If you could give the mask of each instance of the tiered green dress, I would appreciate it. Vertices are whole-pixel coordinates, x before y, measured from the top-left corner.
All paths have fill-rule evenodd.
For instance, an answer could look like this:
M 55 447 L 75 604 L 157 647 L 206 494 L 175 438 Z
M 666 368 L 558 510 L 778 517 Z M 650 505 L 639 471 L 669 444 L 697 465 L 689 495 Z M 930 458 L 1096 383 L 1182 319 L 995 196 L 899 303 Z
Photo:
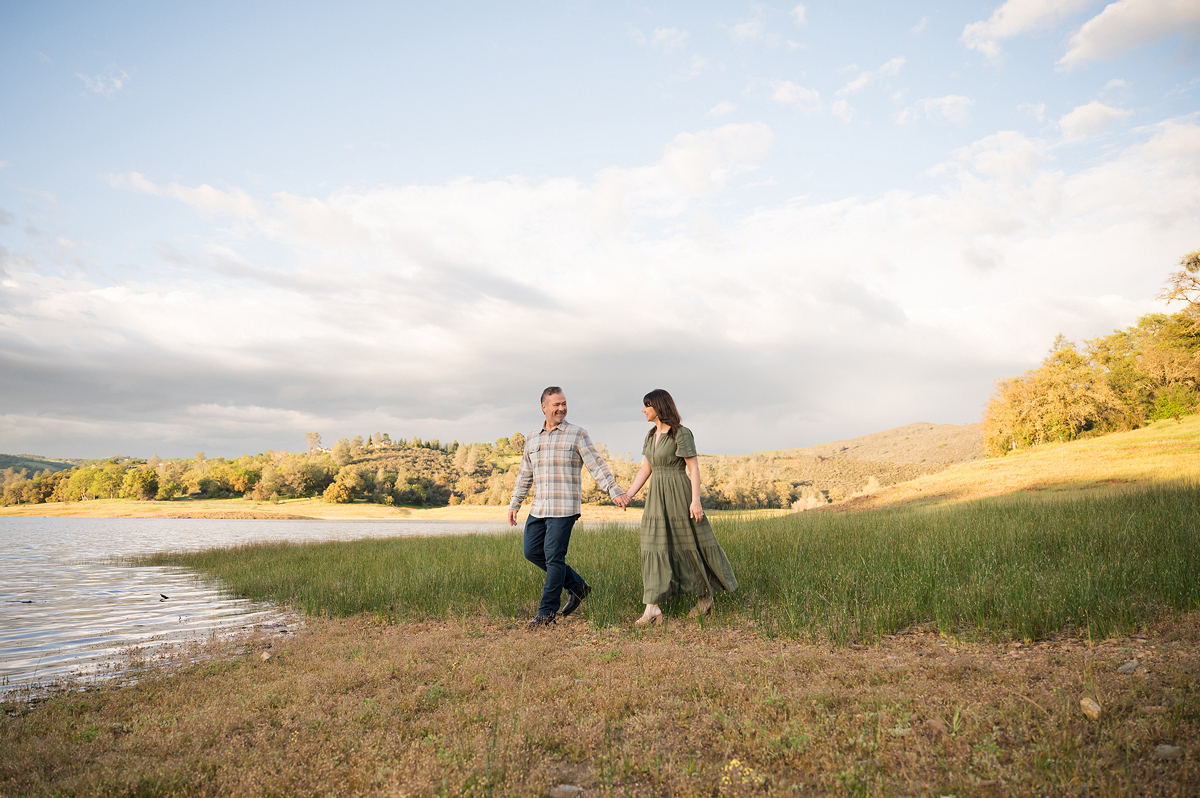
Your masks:
M 664 434 L 656 440 L 656 431 L 652 428 L 644 441 L 643 452 L 652 468 L 641 526 L 640 550 L 645 604 L 658 604 L 681 591 L 696 596 L 713 595 L 716 586 L 728 591 L 736 590 L 738 584 L 729 561 L 716 539 L 707 517 L 697 523 L 690 517 L 691 485 L 684 458 L 697 455 L 692 432 L 685 427 L 678 427 L 674 438 Z

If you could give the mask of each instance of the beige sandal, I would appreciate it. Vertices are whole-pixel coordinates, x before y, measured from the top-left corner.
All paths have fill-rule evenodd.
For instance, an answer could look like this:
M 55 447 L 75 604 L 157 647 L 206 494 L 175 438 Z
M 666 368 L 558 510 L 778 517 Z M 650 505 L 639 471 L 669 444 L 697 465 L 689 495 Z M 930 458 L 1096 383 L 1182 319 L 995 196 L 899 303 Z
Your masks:
M 712 595 L 698 597 L 696 606 L 688 612 L 688 617 L 699 617 L 706 616 L 710 611 L 714 602 Z
M 653 625 L 662 624 L 662 614 L 660 610 L 659 612 L 649 615 L 644 614 L 633 622 L 635 626 Z

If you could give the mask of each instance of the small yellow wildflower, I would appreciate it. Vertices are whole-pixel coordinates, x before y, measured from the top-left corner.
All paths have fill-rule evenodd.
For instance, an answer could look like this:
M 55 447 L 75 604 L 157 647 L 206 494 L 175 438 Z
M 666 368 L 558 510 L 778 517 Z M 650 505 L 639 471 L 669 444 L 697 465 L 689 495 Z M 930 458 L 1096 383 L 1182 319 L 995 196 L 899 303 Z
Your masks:
M 758 787 L 765 783 L 766 777 L 735 758 L 731 760 L 724 766 L 719 787 L 723 790 L 736 785 Z

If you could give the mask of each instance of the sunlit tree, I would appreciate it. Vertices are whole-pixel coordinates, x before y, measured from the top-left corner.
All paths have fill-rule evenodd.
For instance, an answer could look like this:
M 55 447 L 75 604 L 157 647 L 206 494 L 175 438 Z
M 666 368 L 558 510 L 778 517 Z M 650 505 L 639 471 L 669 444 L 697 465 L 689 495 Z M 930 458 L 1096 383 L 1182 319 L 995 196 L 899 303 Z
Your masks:
M 1159 298 L 1168 302 L 1179 301 L 1186 302 L 1190 308 L 1200 305 L 1200 249 L 1184 256 L 1180 262 L 1181 269 L 1169 276 L 1166 285 Z M 1192 326 L 1196 326 L 1195 319 Z

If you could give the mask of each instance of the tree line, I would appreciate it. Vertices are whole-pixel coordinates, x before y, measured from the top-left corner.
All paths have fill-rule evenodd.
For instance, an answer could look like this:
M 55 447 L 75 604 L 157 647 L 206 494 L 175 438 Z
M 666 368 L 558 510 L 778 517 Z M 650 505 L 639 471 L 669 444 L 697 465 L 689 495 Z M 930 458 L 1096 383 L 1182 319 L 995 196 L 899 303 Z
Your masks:
M 1173 314 L 1157 313 L 1144 316 L 1133 326 L 1084 342 L 1081 347 L 1060 334 L 1040 366 L 1020 376 L 998 380 L 995 393 L 987 402 L 983 422 L 987 453 L 999 455 L 1044 443 L 1137 428 L 1150 421 L 1194 413 L 1200 400 L 1200 250 L 1183 257 L 1178 271 L 1171 274 L 1160 297 L 1170 302 L 1183 301 L 1186 307 Z
M 66 502 L 102 499 L 170 500 L 179 497 L 208 498 L 244 497 L 261 501 L 320 496 L 332 502 L 368 499 L 387 504 L 428 505 L 431 496 L 449 495 L 442 487 L 446 476 L 437 469 L 423 469 L 427 461 L 451 456 L 460 445 L 443 446 L 439 441 L 392 439 L 382 434 L 339 441 L 330 451 L 319 446 L 319 435 L 309 435 L 309 452 L 302 454 L 269 452 L 232 459 L 208 458 L 201 452 L 191 459 L 151 459 L 115 458 L 58 471 L 15 468 L 0 469 L 0 502 L 6 505 L 49 502 Z
M 206 457 L 202 452 L 189 459 L 119 458 L 85 463 L 66 470 L 0 469 L 0 503 L 7 505 L 123 498 L 148 501 L 181 498 L 246 498 L 263 502 L 294 498 L 319 498 L 332 503 L 368 502 L 391 506 L 507 505 L 514 487 L 525 442 L 520 432 L 490 443 L 442 444 L 438 440 L 398 439 L 379 433 L 340 440 L 330 448 L 322 447 L 319 434 L 309 433 L 307 453 L 269 452 L 230 459 Z M 916 476 L 915 467 L 847 462 L 818 462 L 824 458 L 800 458 L 758 455 L 727 457 L 701 455 L 701 466 L 705 505 L 713 509 L 808 508 L 842 498 L 870 484 L 887 484 Z M 602 443 L 596 447 L 620 483 L 629 486 L 641 465 L 641 457 L 612 455 Z M 583 501 L 601 504 L 609 499 L 584 469 Z

